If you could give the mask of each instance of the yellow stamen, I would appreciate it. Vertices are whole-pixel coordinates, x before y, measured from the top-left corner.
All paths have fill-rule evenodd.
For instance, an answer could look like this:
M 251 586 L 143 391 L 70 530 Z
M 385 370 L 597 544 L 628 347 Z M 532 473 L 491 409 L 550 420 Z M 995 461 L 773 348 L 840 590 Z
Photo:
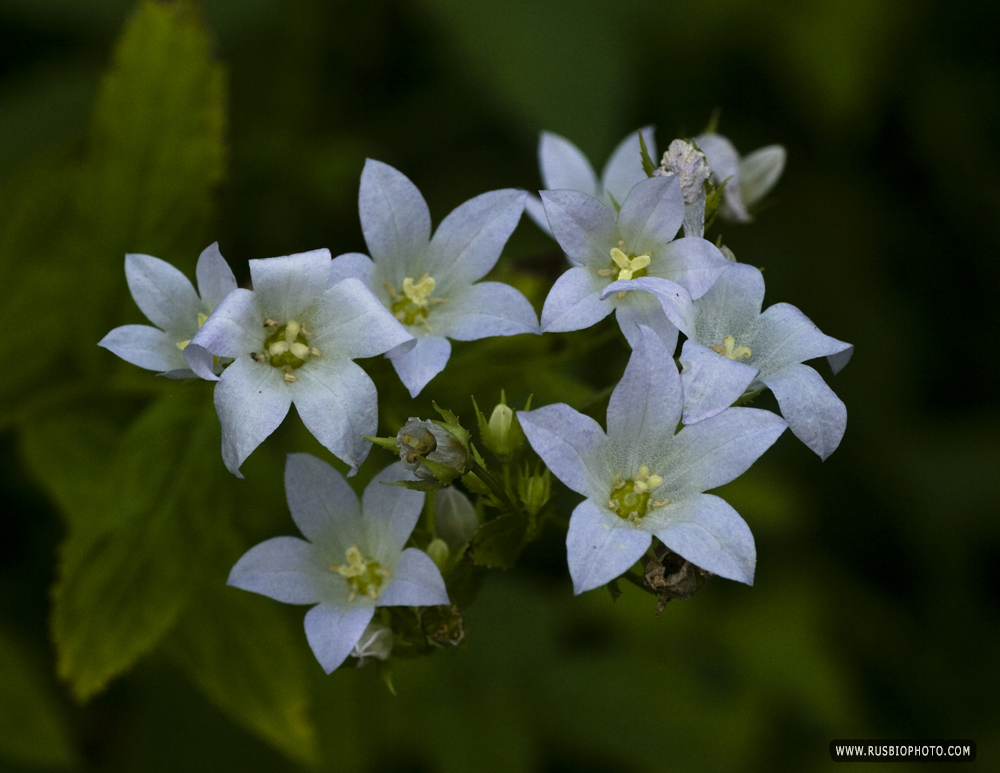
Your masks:
M 745 346 L 736 346 L 736 342 L 734 337 L 726 334 L 721 345 L 718 344 L 708 347 L 713 351 L 725 357 L 735 361 L 742 359 L 748 359 L 751 355 L 751 349 Z

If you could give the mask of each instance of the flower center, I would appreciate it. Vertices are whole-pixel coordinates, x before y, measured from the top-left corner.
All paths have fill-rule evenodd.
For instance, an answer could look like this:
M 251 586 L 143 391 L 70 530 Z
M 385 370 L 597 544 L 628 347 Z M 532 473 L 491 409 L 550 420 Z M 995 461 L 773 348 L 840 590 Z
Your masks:
M 613 488 L 607 505 L 608 509 L 613 510 L 621 519 L 636 523 L 645 516 L 650 509 L 664 506 L 669 503 L 668 499 L 650 502 L 651 492 L 663 483 L 663 478 L 655 474 L 651 475 L 648 466 L 641 464 L 639 471 L 633 479 L 623 480 L 621 474 L 617 474 L 612 483 Z
M 619 241 L 616 247 L 609 250 L 612 261 L 611 267 L 598 270 L 600 276 L 613 277 L 612 281 L 627 280 L 647 276 L 646 268 L 650 265 L 651 257 L 649 253 L 638 255 L 624 253 L 625 245 L 623 241 Z M 621 291 L 616 295 L 620 298 L 625 295 L 625 291 Z
M 725 357 L 735 361 L 751 358 L 751 349 L 745 346 L 736 346 L 736 342 L 734 337 L 726 334 L 721 345 L 718 344 L 708 347 L 713 351 Z
M 329 570 L 345 578 L 350 588 L 349 603 L 353 601 L 359 594 L 367 596 L 373 600 L 377 599 L 385 580 L 390 577 L 390 573 L 380 567 L 379 563 L 373 560 L 366 560 L 356 544 L 348 548 L 345 552 L 347 564 L 331 567 Z
M 256 362 L 269 364 L 284 371 L 284 380 L 291 383 L 297 381 L 297 377 L 293 375 L 292 371 L 302 366 L 309 358 L 322 356 L 320 350 L 309 345 L 308 340 L 313 334 L 297 321 L 291 320 L 282 326 L 271 318 L 265 320 L 263 326 L 267 334 L 263 344 L 263 352 L 251 352 L 250 356 Z
M 386 289 L 393 300 L 391 310 L 396 319 L 407 325 L 421 324 L 431 331 L 431 326 L 427 322 L 428 311 L 431 304 L 443 302 L 447 299 L 430 297 L 436 286 L 435 280 L 426 273 L 417 281 L 410 277 L 404 279 L 401 293 L 390 283 L 386 283 Z
M 206 314 L 199 312 L 197 316 L 198 326 L 199 331 L 208 318 Z M 183 351 L 190 342 L 191 338 L 186 340 L 176 342 L 176 345 L 179 350 Z

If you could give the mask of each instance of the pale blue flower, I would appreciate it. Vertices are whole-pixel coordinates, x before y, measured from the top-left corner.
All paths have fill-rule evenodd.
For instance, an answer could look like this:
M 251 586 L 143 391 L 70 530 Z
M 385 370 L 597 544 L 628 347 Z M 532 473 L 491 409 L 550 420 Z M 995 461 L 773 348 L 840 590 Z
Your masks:
M 634 347 L 639 324 L 654 328 L 671 350 L 676 343 L 678 329 L 686 331 L 692 310 L 691 299 L 701 297 L 729 264 L 717 247 L 703 238 L 689 237 L 673 240 L 685 217 L 685 207 L 678 175 L 645 179 L 632 187 L 619 212 L 588 194 L 566 190 L 541 191 L 546 214 L 558 243 L 575 264 L 557 279 L 544 303 L 541 322 L 542 332 L 561 332 L 588 328 L 615 310 L 619 327 Z
M 98 344 L 130 363 L 172 378 L 190 378 L 196 375 L 188 361 L 194 358 L 199 359 L 204 367 L 210 370 L 214 367 L 211 355 L 197 347 L 189 347 L 191 340 L 224 297 L 237 286 L 233 273 L 219 251 L 217 243 L 213 243 L 200 254 L 196 268 L 198 293 L 184 274 L 165 261 L 144 254 L 127 254 L 125 262 L 126 280 L 134 300 L 145 315 L 156 327 L 145 325 L 126 325 L 113 329 Z
M 853 352 L 853 346 L 823 334 L 798 308 L 786 303 L 774 304 L 761 314 L 764 292 L 764 281 L 759 269 L 743 264 L 733 264 L 704 296 L 695 302 L 695 321 L 688 340 L 684 343 L 680 359 L 684 368 L 681 379 L 684 390 L 684 422 L 694 423 L 716 414 L 730 405 L 745 392 L 771 388 L 791 431 L 824 460 L 838 447 L 846 427 L 847 409 L 814 369 L 801 363 L 816 357 L 828 357 L 835 374 L 846 364 Z
M 362 229 L 372 258 L 356 252 L 336 257 L 330 277 L 331 285 L 351 276 L 363 282 L 417 340 L 417 345 L 389 352 L 394 369 L 413 397 L 435 376 L 444 369 L 452 350 L 448 339 L 466 341 L 489 337 L 538 332 L 537 317 L 528 300 L 511 286 L 499 282 L 478 282 L 493 268 L 523 212 L 526 192 L 512 189 L 491 191 L 465 202 L 443 220 L 432 237 L 429 209 L 418 189 L 407 177 L 387 164 L 368 159 L 362 172 L 359 201 Z
M 653 536 L 689 562 L 720 576 L 752 585 L 756 558 L 754 540 L 747 525 L 731 506 L 716 496 L 703 493 L 739 477 L 776 440 L 787 424 L 769 411 L 734 407 L 708 420 L 676 430 L 683 410 L 680 378 L 670 352 L 653 330 L 643 326 L 623 377 L 609 400 L 606 434 L 594 420 L 561 403 L 517 414 L 530 444 L 553 473 L 571 489 L 587 498 L 573 510 L 567 537 L 568 563 L 576 594 L 609 582 L 630 568 L 649 549 Z
M 712 182 L 719 186 L 728 180 L 724 189 L 721 214 L 724 219 L 736 222 L 749 222 L 752 218 L 747 211 L 765 197 L 778 181 L 784 168 L 786 153 L 782 145 L 772 145 L 761 148 L 744 157 L 740 156 L 730 141 L 721 135 L 711 133 L 698 136 L 695 141 L 707 159 L 712 171 Z
M 598 199 L 610 206 L 622 204 L 633 186 L 648 177 L 643 169 L 639 136 L 641 132 L 651 159 L 656 157 L 653 127 L 648 126 L 629 135 L 620 142 L 609 159 L 599 180 L 589 161 L 576 145 L 559 135 L 542 131 L 538 149 L 538 159 L 544 190 L 572 190 L 585 193 Z M 529 195 L 526 205 L 527 214 L 547 233 L 552 235 L 541 199 Z
M 254 290 L 238 289 L 227 295 L 194 338 L 191 346 L 199 345 L 216 356 L 232 358 L 215 389 L 215 403 L 222 427 L 222 454 L 228 469 L 240 477 L 239 468 L 248 455 L 281 423 L 293 402 L 305 426 L 322 444 L 356 471 L 372 446 L 363 438 L 377 433 L 377 396 L 374 383 L 352 359 L 374 356 L 413 343 L 413 339 L 360 281 L 349 279 L 327 288 L 332 264 L 329 251 L 324 249 L 290 256 L 249 261 Z M 198 374 L 206 378 L 217 378 L 203 368 Z
M 352 653 L 359 657 L 386 657 L 391 643 L 378 628 L 369 628 L 377 606 L 426 606 L 450 603 L 441 573 L 426 554 L 415 548 L 404 548 L 423 508 L 424 493 L 382 483 L 410 477 L 398 462 L 379 473 L 365 489 L 360 506 L 356 495 L 339 472 L 310 454 L 290 454 L 284 471 L 286 495 L 292 518 L 305 538 L 277 537 L 257 545 L 242 556 L 229 574 L 228 585 L 264 595 L 285 603 L 314 605 L 305 616 L 305 629 L 308 642 L 326 674 L 332 672 Z

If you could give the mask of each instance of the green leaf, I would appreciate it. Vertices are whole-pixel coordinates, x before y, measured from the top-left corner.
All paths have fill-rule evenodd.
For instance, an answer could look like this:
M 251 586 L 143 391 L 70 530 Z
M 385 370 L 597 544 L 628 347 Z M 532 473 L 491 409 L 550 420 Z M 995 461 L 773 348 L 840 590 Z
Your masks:
M 89 698 L 156 645 L 182 611 L 211 550 L 211 522 L 216 500 L 210 497 L 212 481 L 221 470 L 217 421 L 210 413 L 210 404 L 200 384 L 178 390 L 160 399 L 130 427 L 107 466 L 105 476 L 109 484 L 91 491 L 93 498 L 67 503 L 71 529 L 60 549 L 58 579 L 54 589 L 52 627 L 58 654 L 58 671 L 81 701 Z
M 481 525 L 472 537 L 470 550 L 476 564 L 492 568 L 508 569 L 514 566 L 526 543 L 528 523 L 524 518 L 513 514 L 504 514 Z
M 639 132 L 640 150 L 643 169 L 647 176 L 648 177 L 652 177 L 658 165 L 651 159 L 648 149 L 641 131 Z
M 76 762 L 77 756 L 66 725 L 66 719 L 50 677 L 39 660 L 19 641 L 0 628 L 0 729 L 0 754 L 23 764 L 42 767 L 70 767 Z
M 317 758 L 316 738 L 306 674 L 308 649 L 301 626 L 295 631 L 283 609 L 273 601 L 223 586 L 221 578 L 199 594 L 198 604 L 191 604 L 165 643 L 167 652 L 211 700 L 237 721 L 292 758 L 301 762 L 314 763 Z

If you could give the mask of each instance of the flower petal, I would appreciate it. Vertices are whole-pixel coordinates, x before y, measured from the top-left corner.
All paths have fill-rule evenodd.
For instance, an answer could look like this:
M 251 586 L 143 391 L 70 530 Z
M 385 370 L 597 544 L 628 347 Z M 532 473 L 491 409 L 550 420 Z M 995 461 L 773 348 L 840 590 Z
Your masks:
M 260 308 L 269 316 L 282 325 L 314 306 L 327 288 L 332 258 L 328 249 L 324 248 L 308 252 L 273 258 L 250 260 L 249 264 L 254 293 L 257 297 Z
M 840 372 L 849 362 L 854 352 L 854 346 L 850 345 L 842 351 L 826 357 L 834 375 Z
M 575 594 L 579 594 L 607 583 L 624 573 L 644 554 L 651 544 L 651 534 L 636 527 L 599 506 L 589 499 L 577 505 L 572 514 L 567 535 L 567 557 Z
M 215 357 L 208 350 L 197 344 L 189 343 L 181 353 L 189 368 L 184 376 L 176 375 L 184 372 L 184 370 L 172 371 L 166 375 L 171 378 L 185 378 L 196 376 L 209 381 L 217 381 L 222 370 L 221 366 L 215 365 Z
M 576 145 L 559 135 L 543 131 L 539 141 L 538 156 L 541 175 L 545 189 L 550 190 L 570 190 L 582 192 L 592 196 L 599 195 L 597 177 L 589 161 Z
M 399 486 L 388 485 L 388 483 L 404 480 L 416 480 L 415 476 L 403 466 L 402 462 L 396 461 L 380 471 L 365 488 L 362 499 L 362 507 L 365 519 L 369 521 L 380 520 L 387 523 L 397 542 L 397 550 L 405 545 L 415 527 L 423 508 L 425 496 L 424 492 L 407 489 Z
M 362 368 L 350 360 L 326 357 L 309 360 L 308 365 L 296 370 L 297 382 L 289 385 L 292 399 L 305 426 L 322 445 L 351 467 L 347 477 L 353 476 L 370 451 L 372 444 L 363 437 L 375 435 L 377 428 L 377 394 L 375 385 Z
M 762 379 L 774 394 L 791 431 L 806 445 L 824 460 L 838 447 L 846 429 L 847 413 L 845 405 L 823 380 L 816 370 L 806 365 L 793 364 Z
M 678 338 L 678 329 L 669 319 L 663 309 L 658 298 L 650 293 L 643 291 L 635 291 L 627 294 L 625 298 L 616 303 L 616 315 L 618 323 L 630 346 L 634 349 L 639 338 L 639 326 L 645 326 L 653 329 L 670 352 L 675 351 Z
M 686 288 L 694 299 L 701 297 L 732 264 L 723 255 L 715 245 L 705 239 L 694 237 L 684 237 L 668 244 L 655 256 L 648 270 L 649 276 L 660 277 L 674 281 Z
M 541 199 L 533 195 L 529 195 L 526 200 L 525 211 L 529 216 L 544 232 L 550 236 L 552 235 Z
M 203 347 L 214 355 L 239 359 L 248 357 L 253 350 L 263 348 L 262 324 L 264 320 L 264 314 L 259 307 L 257 295 L 249 290 L 238 288 L 226 296 L 192 339 L 192 344 Z M 200 373 L 204 379 L 209 377 Z
M 305 617 L 305 632 L 310 646 L 324 671 L 329 674 L 342 664 L 361 638 L 375 611 L 374 604 L 361 602 L 346 608 L 337 607 L 330 604 L 320 604 L 308 611 Z
M 330 269 L 328 285 L 331 286 L 347 278 L 356 278 L 371 290 L 372 284 L 372 278 L 375 267 L 371 257 L 361 253 L 346 253 L 333 258 Z
M 779 303 L 771 306 L 761 315 L 747 343 L 754 354 L 753 361 L 763 377 L 779 372 L 789 365 L 796 364 L 818 357 L 839 354 L 852 346 L 822 333 L 816 325 L 797 308 L 787 303 Z
M 424 270 L 435 278 L 440 292 L 447 294 L 452 286 L 462 286 L 481 279 L 494 267 L 508 239 L 521 218 L 527 194 L 524 190 L 504 189 L 484 193 L 464 203 L 454 210 L 441 222 L 431 240 Z
M 576 263 L 590 265 L 597 268 L 603 268 L 611 264 L 610 251 L 616 244 L 618 240 L 615 218 L 610 208 L 592 196 L 572 190 L 542 190 L 541 195 L 547 219 L 554 236 L 567 256 Z
M 423 255 L 430 240 L 431 220 L 425 200 L 415 185 L 403 174 L 387 164 L 367 158 L 361 177 L 359 197 L 359 211 L 363 233 L 371 255 L 377 263 L 381 263 L 390 275 L 396 274 L 391 268 L 402 268 L 415 255 Z
M 604 496 L 610 483 L 606 460 L 607 438 L 597 422 L 564 404 L 553 404 L 529 412 L 518 411 L 517 416 L 531 446 L 556 476 L 571 489 L 586 496 Z
M 214 309 L 228 293 L 237 288 L 237 284 L 234 274 L 219 250 L 218 243 L 215 242 L 200 253 L 196 268 L 196 275 L 199 292 L 203 306 L 210 311 Z
M 291 398 L 281 372 L 269 365 L 254 362 L 248 355 L 237 359 L 225 370 L 215 388 L 214 401 L 222 429 L 222 455 L 227 468 L 238 477 L 242 478 L 239 468 L 252 451 L 280 425 L 291 405 Z
M 471 286 L 436 311 L 436 325 L 440 325 L 442 333 L 455 340 L 466 341 L 495 336 L 506 336 L 528 333 L 537 334 L 539 330 L 538 321 L 531 303 L 517 290 L 509 285 L 498 282 L 482 282 Z
M 690 339 L 684 342 L 680 359 L 682 366 L 681 381 L 683 388 L 684 424 L 693 424 L 713 416 L 730 407 L 740 397 L 757 376 L 759 370 L 746 364 L 729 359 Z
M 727 138 L 716 134 L 704 134 L 696 137 L 696 143 L 704 154 L 712 170 L 712 180 L 717 186 L 726 183 L 723 193 L 723 213 L 726 218 L 740 222 L 748 222 L 750 219 L 742 198 L 741 188 L 739 155 Z
M 683 222 L 685 209 L 678 176 L 673 175 L 668 177 L 655 177 L 641 181 L 632 188 L 621 207 L 617 221 L 620 236 L 628 253 L 637 255 L 649 252 L 655 262 L 658 251 L 675 237 Z
M 616 147 L 605 166 L 602 176 L 602 186 L 606 194 L 611 194 L 619 205 L 623 204 L 632 188 L 647 177 L 642 165 L 641 150 L 639 135 L 641 131 L 651 159 L 655 162 L 657 156 L 653 126 L 647 126 L 629 135 Z
M 604 303 L 601 299 L 605 286 L 593 273 L 592 269 L 582 266 L 574 266 L 562 274 L 556 281 L 547 296 L 543 306 L 541 318 L 541 332 L 563 332 L 588 328 L 609 315 L 615 309 L 612 303 Z
M 656 300 L 669 322 L 686 334 L 691 330 L 695 311 L 690 295 L 685 287 L 668 279 L 648 276 L 627 280 L 618 280 L 604 287 L 600 297 L 602 301 L 619 292 L 643 291 L 652 295 Z M 630 332 L 623 325 L 622 329 L 628 339 Z
M 402 552 L 394 574 L 389 583 L 376 602 L 377 606 L 430 606 L 450 603 L 444 581 L 438 568 L 425 553 L 415 548 L 408 548 Z
M 154 327 L 143 325 L 128 325 L 113 328 L 97 345 L 109 350 L 125 361 L 144 369 L 163 372 L 186 367 L 184 356 L 168 333 Z
M 752 326 L 760 314 L 765 291 L 763 275 L 758 268 L 744 264 L 731 264 L 720 275 L 704 295 L 695 302 L 696 314 L 692 337 L 706 346 L 721 344 L 726 335 L 738 335 Z
M 746 207 L 751 207 L 766 196 L 777 182 L 781 175 L 785 166 L 786 154 L 784 147 L 780 145 L 770 145 L 754 151 L 742 159 L 739 164 L 739 183 L 742 200 Z
M 284 603 L 295 604 L 313 604 L 320 600 L 317 578 L 318 570 L 314 560 L 313 547 L 307 542 L 298 538 L 285 536 L 270 539 L 253 547 L 240 558 L 229 574 L 227 585 L 264 595 Z
M 654 531 L 655 536 L 674 552 L 703 569 L 725 578 L 752 585 L 756 561 L 756 553 L 753 535 L 742 517 L 725 501 L 713 495 L 700 494 L 689 499 L 653 512 L 647 519 L 666 520 L 665 524 Z
M 450 357 L 451 343 L 445 338 L 431 336 L 416 339 L 416 345 L 410 349 L 401 353 L 389 352 L 392 364 L 404 386 L 408 389 L 411 397 L 416 397 L 431 379 L 443 371 Z
M 201 302 L 190 281 L 177 268 L 162 260 L 145 254 L 127 254 L 125 262 L 125 268 L 127 283 L 134 300 L 140 309 L 153 324 L 170 333 L 177 331 L 197 331 L 197 314 L 201 311 Z
M 346 278 L 328 288 L 322 298 L 322 305 L 316 315 L 314 325 L 315 342 L 323 350 L 323 356 L 340 354 L 351 359 L 375 356 L 389 351 L 404 344 L 415 343 L 413 337 L 359 279 Z
M 342 542 L 348 545 L 359 542 L 361 535 L 361 512 L 356 494 L 340 473 L 327 463 L 310 454 L 304 453 L 294 453 L 287 456 L 284 478 L 286 496 L 291 516 L 302 534 L 313 543 L 329 542 L 331 533 L 338 536 L 338 544 Z

